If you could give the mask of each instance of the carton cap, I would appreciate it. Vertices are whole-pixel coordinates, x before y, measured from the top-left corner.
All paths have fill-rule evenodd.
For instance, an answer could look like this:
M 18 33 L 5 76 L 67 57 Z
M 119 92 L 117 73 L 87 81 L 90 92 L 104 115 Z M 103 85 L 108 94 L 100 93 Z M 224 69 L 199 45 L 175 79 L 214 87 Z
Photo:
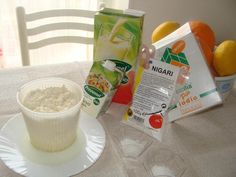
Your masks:
M 124 9 L 124 14 L 130 15 L 134 16 L 141 17 L 146 13 L 143 11 L 142 11 L 131 9 L 126 9 L 125 11 Z
M 100 10 L 98 14 L 107 14 L 119 16 L 124 16 L 136 18 L 143 17 L 145 13 L 146 12 L 132 9 L 119 10 L 117 9 L 108 8 L 104 8 Z
M 103 63 L 103 67 L 104 67 L 109 70 L 114 71 L 114 70 L 116 66 L 117 65 L 113 62 L 109 60 L 106 60 L 104 64 Z

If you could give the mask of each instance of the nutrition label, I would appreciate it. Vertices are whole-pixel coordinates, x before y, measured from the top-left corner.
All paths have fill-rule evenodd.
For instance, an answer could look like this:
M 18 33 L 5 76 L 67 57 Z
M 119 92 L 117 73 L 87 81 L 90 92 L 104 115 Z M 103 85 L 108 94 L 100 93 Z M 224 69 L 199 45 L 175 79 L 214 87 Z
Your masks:
M 150 64 L 148 70 L 140 67 L 137 72 L 136 76 L 135 85 L 135 91 L 132 104 L 129 108 L 125 116 L 125 120 L 126 120 L 128 124 L 137 128 L 144 131 L 150 135 L 160 140 L 163 132 L 163 128 L 164 116 L 172 99 L 172 97 L 175 91 L 176 84 L 179 74 L 180 69 L 176 66 L 171 65 L 154 59 L 150 59 Z
M 150 65 L 148 69 L 144 69 L 142 74 L 141 79 L 135 93 L 132 105 L 133 110 L 139 110 L 139 115 L 141 111 L 141 116 L 149 115 L 154 114 L 158 112 L 162 112 L 162 113 L 166 111 L 171 100 L 173 94 L 175 90 L 175 86 L 176 82 L 179 72 L 179 68 L 169 64 L 152 59 Z

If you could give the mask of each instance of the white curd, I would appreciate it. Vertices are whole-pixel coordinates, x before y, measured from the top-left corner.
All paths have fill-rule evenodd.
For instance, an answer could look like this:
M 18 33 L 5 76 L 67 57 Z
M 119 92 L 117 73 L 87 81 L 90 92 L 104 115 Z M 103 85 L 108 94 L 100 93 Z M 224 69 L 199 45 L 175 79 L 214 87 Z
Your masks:
M 63 85 L 64 86 L 58 87 L 51 87 L 43 89 L 37 89 L 32 91 L 27 94 L 23 102 L 24 106 L 25 106 L 31 110 L 37 112 L 48 112 L 46 113 L 64 111 L 76 105 L 77 101 L 75 94 L 70 91 Z

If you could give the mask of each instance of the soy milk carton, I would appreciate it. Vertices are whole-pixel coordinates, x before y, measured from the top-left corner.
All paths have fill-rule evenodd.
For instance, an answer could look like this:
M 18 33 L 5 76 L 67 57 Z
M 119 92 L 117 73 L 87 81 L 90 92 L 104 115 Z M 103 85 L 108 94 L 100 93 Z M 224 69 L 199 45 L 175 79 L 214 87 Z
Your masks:
M 188 22 L 174 32 L 169 35 L 161 40 L 153 44 L 156 50 L 155 53 L 155 59 L 159 60 L 163 62 L 171 64 L 182 68 L 182 74 L 185 81 L 179 79 L 179 87 L 176 88 L 175 96 L 174 100 L 169 108 L 170 110 L 168 114 L 169 121 L 173 121 L 178 119 L 206 109 L 218 104 L 222 103 L 221 97 L 217 91 L 215 83 L 212 77 L 206 62 L 203 54 L 197 40 L 192 33 Z
M 97 118 L 99 116 L 105 113 L 107 110 L 117 89 L 120 84 L 123 77 L 123 72 L 115 68 L 115 63 L 112 62 L 108 60 L 104 61 L 98 61 L 94 62 L 91 68 L 84 85 L 83 87 L 84 97 L 82 104 L 81 109 L 93 117 Z
M 132 95 L 134 75 L 135 66 L 137 57 L 141 43 L 142 31 L 143 26 L 144 12 L 128 9 L 123 11 L 113 9 L 105 8 L 95 15 L 94 44 L 94 61 L 105 60 L 110 60 L 115 63 L 117 68 L 125 72 L 125 75 L 122 81 L 121 85 L 118 89 L 114 97 L 112 101 L 124 104 L 128 104 L 132 99 Z

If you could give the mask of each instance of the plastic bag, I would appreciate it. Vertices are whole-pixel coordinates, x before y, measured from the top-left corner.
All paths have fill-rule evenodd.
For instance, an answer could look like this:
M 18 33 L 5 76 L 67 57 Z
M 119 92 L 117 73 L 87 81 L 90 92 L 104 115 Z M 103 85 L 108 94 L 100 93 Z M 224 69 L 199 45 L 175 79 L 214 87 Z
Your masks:
M 141 130 L 159 140 L 161 140 L 164 129 L 165 115 L 166 117 L 167 110 L 172 100 L 175 90 L 176 85 L 180 72 L 180 68 L 157 60 L 152 58 L 153 54 L 150 49 L 144 46 L 141 52 L 141 57 L 139 61 L 139 65 L 136 72 L 135 81 L 134 94 L 132 103 L 126 112 L 124 116 L 124 122 L 132 126 Z

